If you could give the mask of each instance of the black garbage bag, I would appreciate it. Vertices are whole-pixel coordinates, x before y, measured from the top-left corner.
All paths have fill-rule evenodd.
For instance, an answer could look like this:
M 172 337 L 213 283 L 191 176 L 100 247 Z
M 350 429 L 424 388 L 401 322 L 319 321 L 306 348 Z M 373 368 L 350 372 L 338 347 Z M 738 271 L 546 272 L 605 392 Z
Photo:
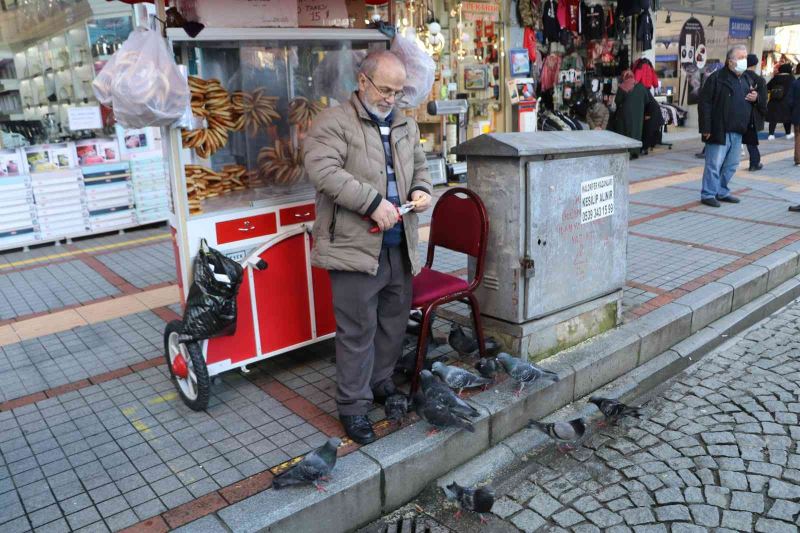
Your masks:
M 197 341 L 217 336 L 232 335 L 236 331 L 237 308 L 236 300 L 243 276 L 243 266 L 207 245 L 203 238 L 199 252 L 194 262 L 193 281 L 189 291 L 183 318 L 183 331 L 181 337 L 181 342 Z

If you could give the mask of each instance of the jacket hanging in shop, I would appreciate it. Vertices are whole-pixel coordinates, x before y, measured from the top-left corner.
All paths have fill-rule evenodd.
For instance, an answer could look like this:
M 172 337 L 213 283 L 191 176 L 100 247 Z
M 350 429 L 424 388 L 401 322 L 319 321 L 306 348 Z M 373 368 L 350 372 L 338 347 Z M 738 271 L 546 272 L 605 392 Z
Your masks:
M 557 17 L 561 27 L 572 32 L 582 33 L 582 27 L 580 13 L 580 8 L 581 0 L 561 0 L 558 2 L 557 13 Z
M 648 9 L 639 15 L 637 23 L 637 39 L 641 44 L 642 50 L 649 50 L 652 48 L 653 32 L 654 32 L 652 18 Z
M 582 2 L 581 7 L 581 11 L 583 19 L 582 25 L 584 37 L 588 40 L 599 40 L 604 37 L 605 29 L 605 18 L 602 6 L 597 4 L 589 6 Z
M 550 54 L 544 61 L 541 74 L 540 87 L 543 92 L 551 89 L 555 86 L 561 65 L 561 57 L 556 54 Z
M 542 4 L 542 28 L 546 42 L 558 42 L 561 26 L 557 17 L 558 4 L 557 4 L 556 0 L 545 0 Z
M 540 7 L 540 0 L 519 0 L 517 5 L 520 22 L 523 27 L 537 29 L 541 29 L 542 23 L 542 11 Z

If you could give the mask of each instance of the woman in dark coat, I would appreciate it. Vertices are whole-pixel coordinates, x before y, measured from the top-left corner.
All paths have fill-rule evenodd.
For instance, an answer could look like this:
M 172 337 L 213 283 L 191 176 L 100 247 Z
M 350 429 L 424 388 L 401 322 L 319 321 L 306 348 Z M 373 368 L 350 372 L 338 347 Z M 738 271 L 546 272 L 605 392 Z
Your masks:
M 788 139 L 794 138 L 791 132 L 792 118 L 792 110 L 789 101 L 789 93 L 794 78 L 792 74 L 792 65 L 787 62 L 779 66 L 779 73 L 770 80 L 766 87 L 768 92 L 769 98 L 767 109 L 767 120 L 769 123 L 769 140 L 774 140 L 774 134 L 778 123 L 783 124 Z
M 651 93 L 647 90 L 647 96 L 644 119 L 643 130 L 643 153 L 647 154 L 648 150 L 653 148 L 661 142 L 662 128 L 664 124 L 664 120 L 661 112 L 661 108 L 659 104 Z
M 641 83 L 637 83 L 632 70 L 625 70 L 622 75 L 622 82 L 619 87 L 615 100 L 616 107 L 613 130 L 622 135 L 642 141 L 643 125 L 648 92 Z M 638 157 L 638 148 L 631 151 L 632 158 Z

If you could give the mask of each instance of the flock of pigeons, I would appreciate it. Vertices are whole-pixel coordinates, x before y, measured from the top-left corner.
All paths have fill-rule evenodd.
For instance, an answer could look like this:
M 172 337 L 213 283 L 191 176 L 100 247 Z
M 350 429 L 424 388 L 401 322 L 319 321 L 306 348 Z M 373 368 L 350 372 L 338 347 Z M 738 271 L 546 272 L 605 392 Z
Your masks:
M 460 367 L 447 365 L 440 361 L 434 362 L 420 373 L 420 388 L 413 396 L 410 403 L 404 395 L 392 396 L 384 406 L 388 420 L 399 424 L 410 409 L 431 426 L 428 436 L 447 428 L 455 428 L 475 432 L 472 419 L 480 417 L 479 411 L 461 398 L 463 390 L 491 385 L 500 371 L 505 371 L 518 386 L 515 395 L 519 395 L 525 386 L 541 379 L 560 381 L 557 373 L 499 351 L 499 346 L 491 339 L 486 339 L 487 353 L 493 353 L 492 357 L 481 358 L 474 366 L 479 375 Z M 340 439 L 331 437 L 322 447 L 309 453 L 297 464 L 273 479 L 273 488 L 280 489 L 288 486 L 313 484 L 320 492 L 325 490 L 319 482 L 327 480 L 335 465 Z M 447 498 L 458 503 L 461 508 L 478 514 L 482 522 L 487 521 L 482 514 L 490 512 L 494 501 L 494 489 L 490 486 L 463 487 L 454 482 L 443 489 Z M 561 451 L 572 449 L 582 440 L 586 432 L 586 419 L 580 417 L 572 420 L 547 423 L 530 420 L 527 427 L 538 429 L 554 440 Z M 589 400 L 604 416 L 604 423 L 615 423 L 625 417 L 641 417 L 640 408 L 626 405 L 614 399 L 593 396 Z M 478 350 L 477 341 L 467 336 L 461 327 L 456 325 L 451 329 L 448 342 L 461 356 L 474 355 Z

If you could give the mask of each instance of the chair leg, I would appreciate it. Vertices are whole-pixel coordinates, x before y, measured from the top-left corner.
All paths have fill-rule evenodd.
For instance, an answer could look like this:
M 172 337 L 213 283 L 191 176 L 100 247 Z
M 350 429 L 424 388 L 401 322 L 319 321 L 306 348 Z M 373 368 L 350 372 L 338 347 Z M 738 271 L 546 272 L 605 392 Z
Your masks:
M 472 315 L 475 334 L 478 344 L 480 358 L 486 358 L 486 351 L 484 335 L 480 313 L 479 304 L 474 294 L 470 293 L 467 298 L 467 302 L 471 308 Z
M 423 309 L 423 313 L 418 340 L 415 367 L 411 381 L 411 387 L 410 392 L 412 396 L 418 390 L 419 384 L 419 374 L 423 368 L 427 350 L 429 325 L 431 321 L 432 310 L 429 306 Z

